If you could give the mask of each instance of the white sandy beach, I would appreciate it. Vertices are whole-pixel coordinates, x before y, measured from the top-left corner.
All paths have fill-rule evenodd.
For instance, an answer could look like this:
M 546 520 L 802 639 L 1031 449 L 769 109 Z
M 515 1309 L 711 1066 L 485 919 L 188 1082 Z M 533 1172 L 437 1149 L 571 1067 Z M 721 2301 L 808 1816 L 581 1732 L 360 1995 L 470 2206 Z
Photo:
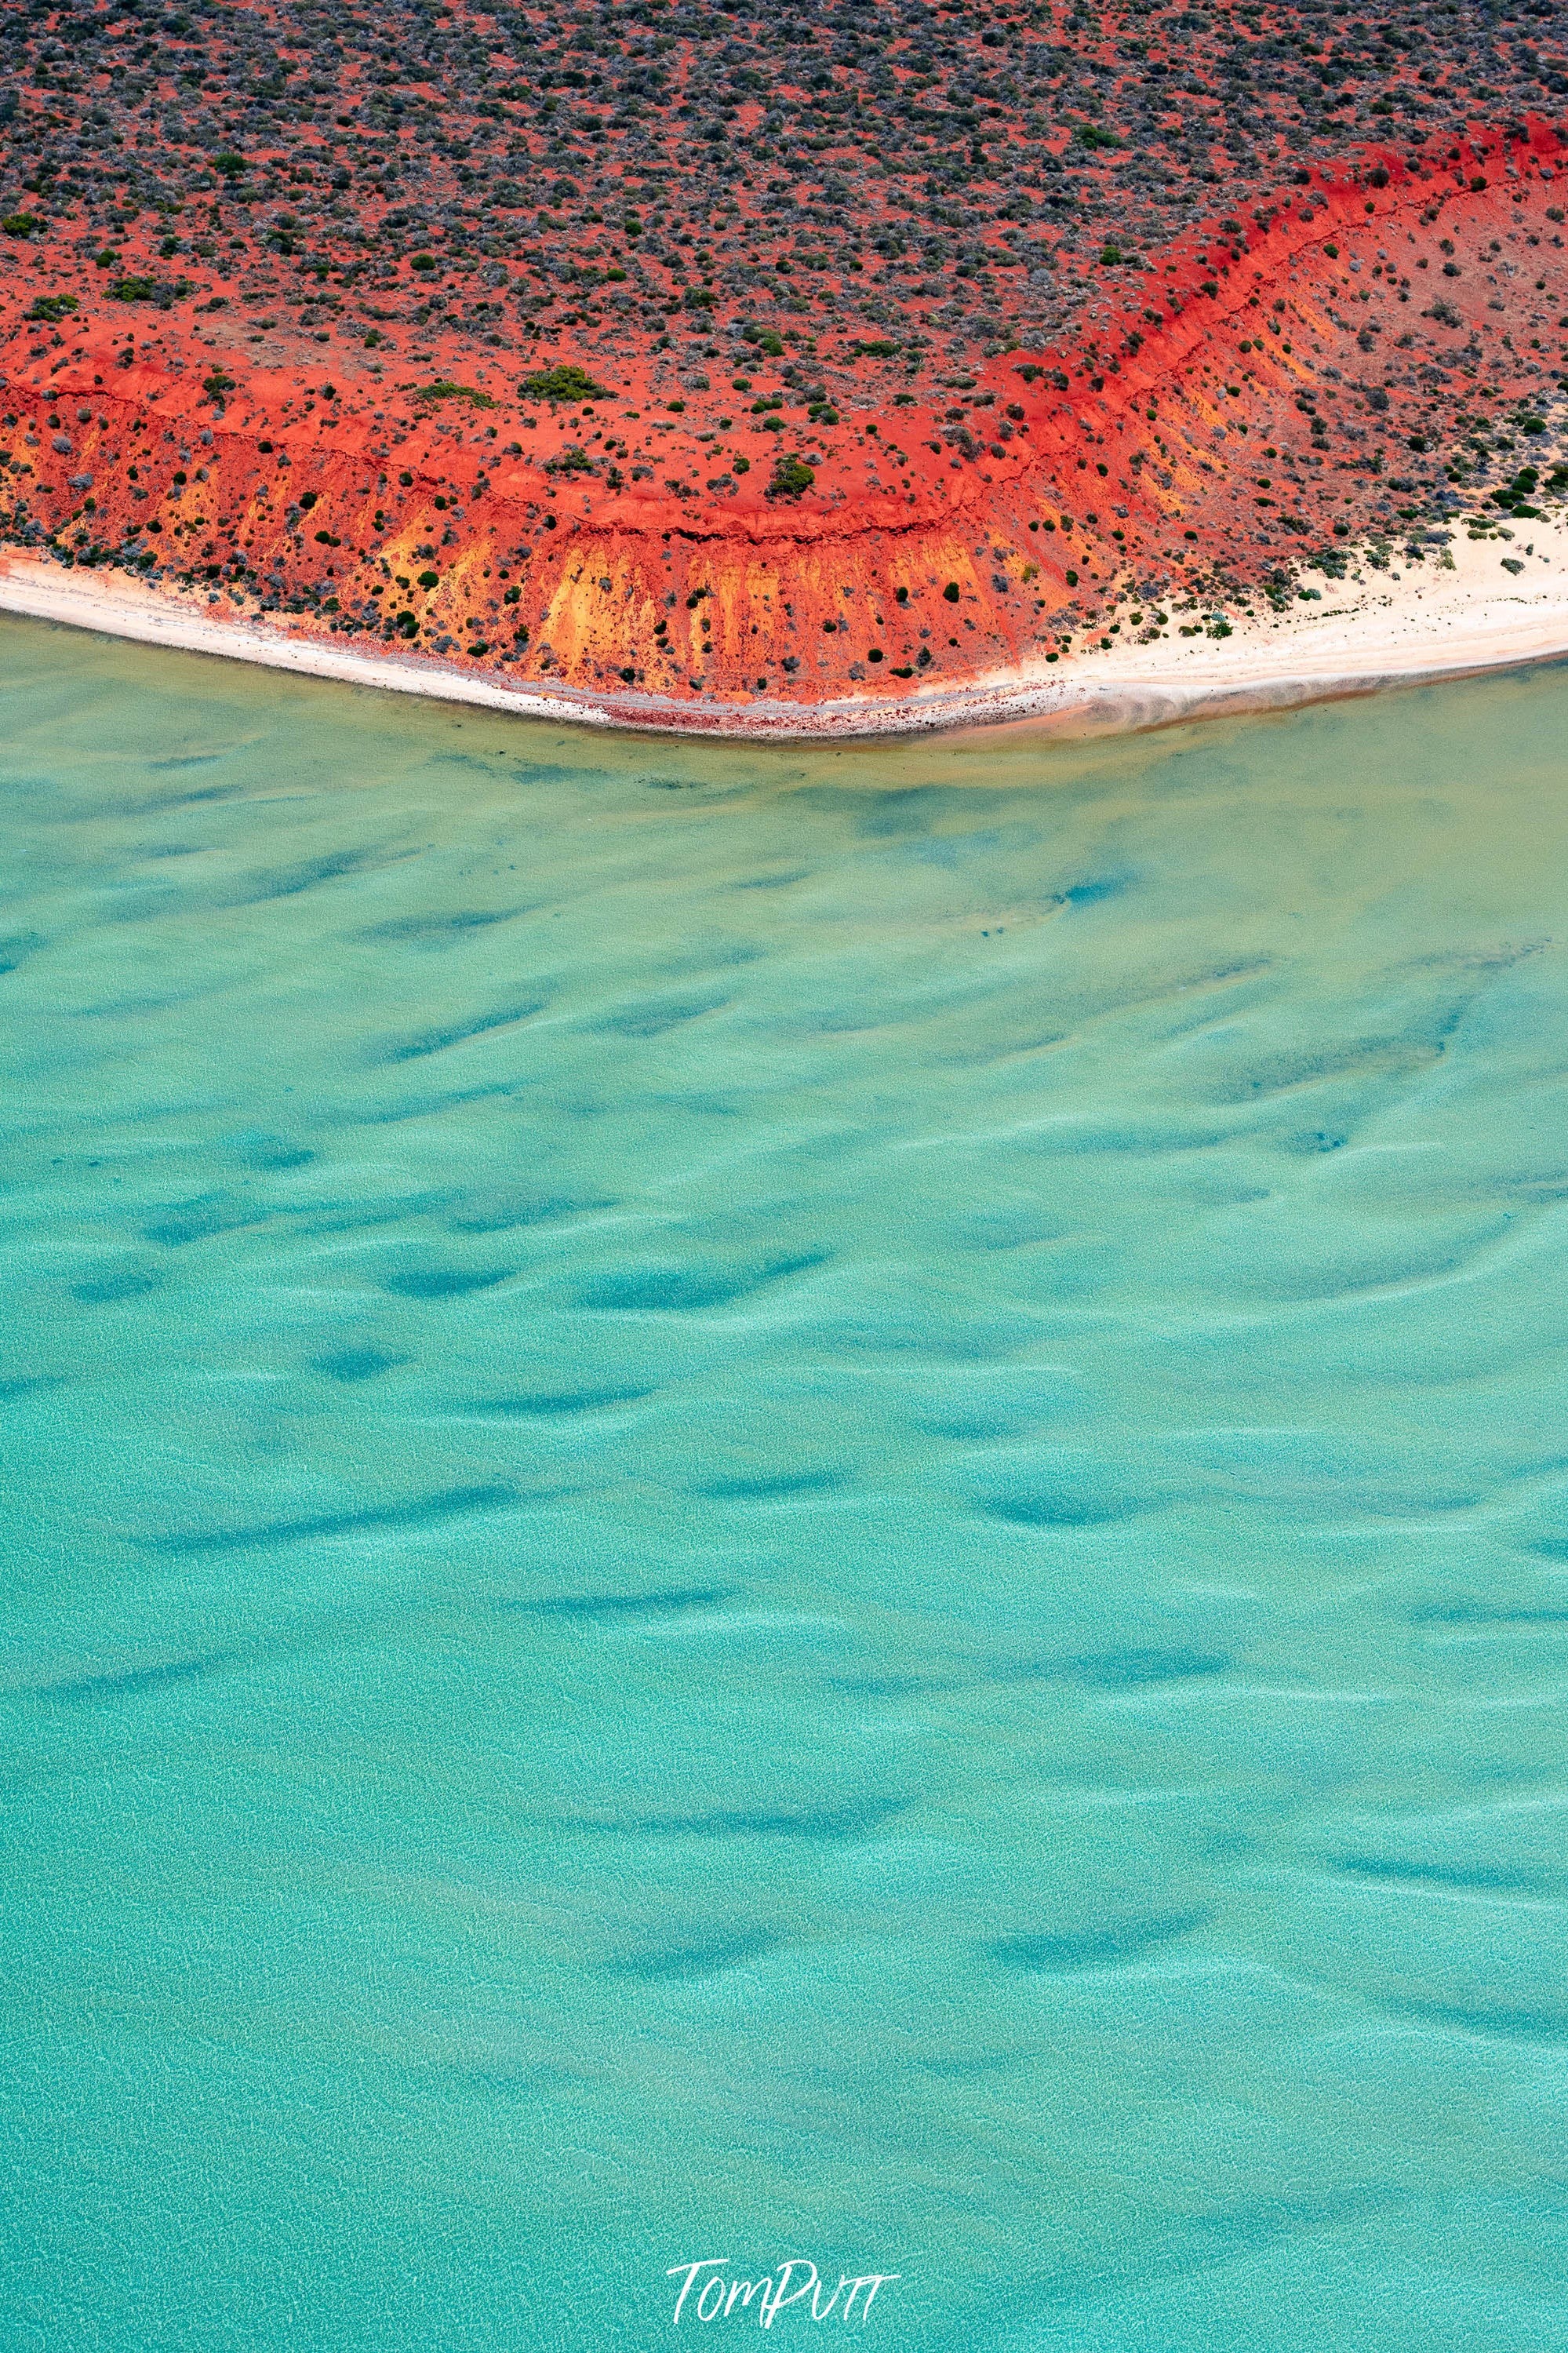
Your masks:
M 782 699 L 704 706 L 637 692 L 608 696 L 566 686 L 517 685 L 418 657 L 288 633 L 203 596 L 153 589 L 118 575 L 79 572 L 14 551 L 0 556 L 0 611 L 361 686 L 473 703 L 524 715 L 653 731 L 787 739 L 866 736 L 1032 721 L 1066 734 L 1155 726 L 1191 716 L 1268 709 L 1568 655 L 1568 523 L 1544 520 L 1509 525 L 1475 538 L 1457 525 L 1444 564 L 1436 548 L 1415 564 L 1396 553 L 1384 571 L 1352 559 L 1343 581 L 1303 575 L 1321 596 L 1274 613 L 1259 596 L 1250 617 L 1232 611 L 1229 636 L 1179 635 L 1198 617 L 1170 607 L 1170 628 L 1151 644 L 1127 638 L 1048 666 L 1044 660 L 955 689 L 931 688 L 903 697 L 854 697 L 813 705 Z

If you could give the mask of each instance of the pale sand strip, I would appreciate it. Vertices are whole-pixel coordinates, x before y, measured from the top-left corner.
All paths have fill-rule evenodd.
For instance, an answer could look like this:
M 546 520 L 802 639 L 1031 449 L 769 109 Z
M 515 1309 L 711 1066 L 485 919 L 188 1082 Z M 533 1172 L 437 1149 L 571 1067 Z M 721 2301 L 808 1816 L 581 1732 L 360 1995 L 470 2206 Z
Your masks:
M 648 694 L 598 695 L 569 687 L 514 686 L 433 660 L 289 634 L 200 597 L 152 589 L 123 575 L 78 572 L 18 553 L 0 554 L 0 611 L 371 688 L 474 703 L 531 717 L 652 731 L 774 738 L 854 737 L 1026 722 L 1068 734 L 1153 726 L 1193 716 L 1279 708 L 1394 685 L 1510 667 L 1568 654 L 1568 524 L 1545 521 L 1510 525 L 1508 538 L 1468 539 L 1461 526 L 1448 549 L 1452 568 L 1438 568 L 1436 550 L 1414 565 L 1396 555 L 1390 570 L 1322 584 L 1321 601 L 1293 602 L 1287 614 L 1235 617 L 1232 636 L 1180 638 L 1173 607 L 1171 634 L 1147 645 L 1125 639 L 1048 667 L 1043 660 L 956 689 L 930 688 L 903 697 L 858 696 L 818 705 L 761 699 L 742 706 L 687 704 Z M 1505 557 L 1522 565 L 1517 575 L 1502 569 Z

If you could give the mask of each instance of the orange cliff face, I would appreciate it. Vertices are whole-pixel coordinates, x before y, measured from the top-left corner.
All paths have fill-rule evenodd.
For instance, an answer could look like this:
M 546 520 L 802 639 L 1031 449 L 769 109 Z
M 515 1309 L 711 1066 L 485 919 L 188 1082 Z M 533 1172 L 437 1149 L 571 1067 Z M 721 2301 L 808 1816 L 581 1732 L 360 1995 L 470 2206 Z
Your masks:
M 579 333 L 523 332 L 498 303 L 437 299 L 464 281 L 452 254 L 408 256 L 423 301 L 415 332 L 278 328 L 277 227 L 258 261 L 252 216 L 228 250 L 275 273 L 237 309 L 216 252 L 170 255 L 169 209 L 118 223 L 112 249 L 59 235 L 62 214 L 6 216 L 4 535 L 72 567 L 121 566 L 216 611 L 581 697 L 656 723 L 773 724 L 799 708 L 910 701 L 1090 657 L 1113 633 L 1195 630 L 1228 599 L 1289 595 L 1304 567 L 1436 551 L 1446 521 L 1481 499 L 1529 516 L 1552 496 L 1568 282 L 1559 197 L 1568 187 L 1558 133 L 1540 119 L 1414 153 L 1384 143 L 1308 165 L 1137 252 L 1107 241 L 1052 337 L 951 338 L 944 361 L 910 331 L 847 337 L 831 357 L 790 311 L 700 304 L 700 334 L 676 348 L 668 295 L 647 322 L 578 312 Z

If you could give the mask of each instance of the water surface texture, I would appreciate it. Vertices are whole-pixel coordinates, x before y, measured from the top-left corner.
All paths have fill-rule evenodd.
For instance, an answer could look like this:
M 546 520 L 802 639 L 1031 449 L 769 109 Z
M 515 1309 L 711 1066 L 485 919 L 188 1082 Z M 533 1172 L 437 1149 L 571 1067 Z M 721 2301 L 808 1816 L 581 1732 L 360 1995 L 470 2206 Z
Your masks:
M 0 630 L 5 1500 L 5 2344 L 32 2353 L 636 2353 L 670 2340 L 672 2264 L 889 2273 L 866 2337 L 939 2353 L 1558 2353 L 1568 2342 L 1568 1792 L 1562 1698 L 1568 1651 L 1567 677 L 1538 674 L 1089 747 L 1011 737 L 827 751 L 657 744 L 521 724 L 10 624 Z M 795 2306 L 768 2341 L 832 2338 Z M 746 2306 L 684 2335 L 740 2342 Z

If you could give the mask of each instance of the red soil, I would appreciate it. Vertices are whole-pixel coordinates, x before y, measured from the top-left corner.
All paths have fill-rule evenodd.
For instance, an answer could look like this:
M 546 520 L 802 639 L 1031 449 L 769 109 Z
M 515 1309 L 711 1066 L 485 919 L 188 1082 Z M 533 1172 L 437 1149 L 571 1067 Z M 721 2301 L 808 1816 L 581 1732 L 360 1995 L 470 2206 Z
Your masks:
M 1169 231 L 1163 245 L 1106 242 L 1092 277 L 1069 280 L 1058 237 L 1044 316 L 946 320 L 941 362 L 935 314 L 890 282 L 899 256 L 852 297 L 862 332 L 843 340 L 858 229 L 893 217 L 886 187 L 845 186 L 832 263 L 803 298 L 735 292 L 718 268 L 651 310 L 646 256 L 590 270 L 599 300 L 546 322 L 507 278 L 510 240 L 479 267 L 461 227 L 371 261 L 414 312 L 369 302 L 363 246 L 397 214 L 384 164 L 301 266 L 355 292 L 361 316 L 346 341 L 341 303 L 277 324 L 290 228 L 264 195 L 299 168 L 282 140 L 182 164 L 157 211 L 120 202 L 105 245 L 106 185 L 46 165 L 6 223 L 9 270 L 0 300 L 2 535 L 75 565 L 110 564 L 206 591 L 219 612 L 261 610 L 295 633 L 380 639 L 521 682 L 557 681 L 632 707 L 658 695 L 696 720 L 758 706 L 945 686 L 1089 649 L 1110 629 L 1196 628 L 1217 603 L 1292 593 L 1302 569 L 1433 546 L 1432 526 L 1483 497 L 1528 517 L 1552 491 L 1545 448 L 1561 408 L 1568 259 L 1560 227 L 1568 167 L 1556 130 L 1536 118 L 1499 132 L 1293 164 L 1201 223 L 1148 187 L 1115 215 Z M 332 67 L 339 121 L 363 132 L 366 50 Z M 529 397 L 519 387 L 562 364 L 602 386 L 592 397 Z M 714 151 L 691 152 L 685 185 L 711 213 Z M 726 185 L 736 218 L 760 234 L 757 195 L 743 173 Z M 114 88 L 108 69 L 73 92 L 78 129 Z M 1014 12 L 965 10 L 967 31 L 986 43 Z M 675 91 L 660 99 L 659 135 L 684 139 Z M 1100 187 L 1113 168 L 1092 145 L 1079 175 Z M 629 307 L 606 319 L 605 289 L 637 280 Z M 730 115 L 740 138 L 763 102 L 748 97 Z M 1110 35 L 1089 28 L 1077 47 L 1089 63 Z M 489 182 L 504 208 L 517 190 L 498 168 Z M 256 24 L 268 11 L 230 6 L 225 21 Z M 672 342 L 678 305 L 700 332 Z

